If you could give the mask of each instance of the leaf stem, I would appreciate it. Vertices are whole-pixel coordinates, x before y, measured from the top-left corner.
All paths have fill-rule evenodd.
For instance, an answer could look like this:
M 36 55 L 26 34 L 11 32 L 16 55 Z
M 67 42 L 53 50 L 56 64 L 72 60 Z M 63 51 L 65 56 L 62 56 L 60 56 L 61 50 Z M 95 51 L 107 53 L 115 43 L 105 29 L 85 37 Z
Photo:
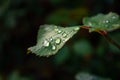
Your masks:
M 115 41 L 108 35 L 107 31 L 95 31 L 97 32 L 103 36 L 107 41 L 115 46 L 120 50 L 120 44 L 119 44 Z M 82 28 L 86 29 L 90 29 L 92 27 L 88 26 L 82 26 Z
M 107 34 L 102 34 L 100 33 L 106 40 L 115 46 L 120 50 L 120 44 L 119 44 L 115 41 Z

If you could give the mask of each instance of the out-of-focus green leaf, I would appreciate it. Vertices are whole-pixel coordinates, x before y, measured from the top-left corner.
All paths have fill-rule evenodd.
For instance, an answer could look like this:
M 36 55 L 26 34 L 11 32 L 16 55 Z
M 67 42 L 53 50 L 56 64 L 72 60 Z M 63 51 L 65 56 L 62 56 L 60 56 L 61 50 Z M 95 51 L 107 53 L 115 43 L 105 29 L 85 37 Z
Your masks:
M 15 71 L 11 73 L 7 79 L 8 80 L 33 80 L 27 77 L 24 77 L 20 76 L 19 72 L 17 71 Z
M 3 16 L 5 17 L 4 23 L 7 28 L 14 28 L 16 25 L 19 18 L 26 14 L 26 13 L 25 9 L 21 9 L 17 10 L 13 10 L 9 11 L 10 12 Z
M 61 65 L 59 64 L 65 63 L 66 59 L 67 61 L 70 56 L 69 51 L 69 50 L 67 46 L 65 46 L 58 52 L 59 53 L 55 55 L 54 58 L 54 63 L 57 65 Z
M 57 25 L 64 24 L 70 25 L 71 23 L 73 25 L 74 24 L 75 26 L 76 22 L 71 19 L 70 20 L 69 14 L 70 16 L 70 11 L 66 9 L 61 9 L 59 10 L 58 10 L 49 15 L 48 19 L 45 21 L 48 23 L 53 23 Z
M 72 37 L 73 37 L 74 34 L 77 33 L 80 28 L 79 26 L 69 27 L 66 28 L 54 25 L 42 25 L 44 26 L 40 26 L 40 28 L 38 32 L 37 40 L 37 44 L 34 46 L 27 49 L 33 52 L 31 53 L 35 53 L 36 55 L 43 56 L 47 56 L 47 57 L 51 55 L 53 55 L 57 53 L 59 49 L 61 49 L 65 43 L 66 42 Z
M 8 9 L 10 4 L 10 0 L 3 0 L 5 1 L 0 1 L 1 2 L 3 3 L 0 3 L 0 17 L 5 14 L 3 13 Z
M 81 72 L 79 73 L 75 76 L 76 80 L 110 80 L 112 79 L 103 78 L 93 75 L 90 74 L 85 72 Z
M 76 54 L 81 56 L 82 55 L 83 56 L 87 54 L 91 54 L 93 50 L 92 46 L 91 46 L 90 42 L 89 42 L 86 40 L 81 40 L 77 42 L 75 42 L 75 43 L 73 47 L 74 47 L 74 50 Z
M 11 73 L 9 77 L 8 76 L 8 80 L 19 80 L 19 74 L 16 70 L 15 72 Z
M 98 31 L 112 31 L 117 29 L 120 28 L 120 19 L 118 14 L 111 12 L 105 15 L 103 14 L 99 14 L 95 16 L 91 17 L 87 17 L 83 19 L 83 22 L 84 26 L 88 26 L 92 28 L 89 29 L 89 32 Z
M 15 27 L 16 23 L 16 15 L 15 17 L 14 12 L 8 12 L 10 13 L 5 16 L 6 17 L 5 20 L 5 24 L 6 26 L 11 28 Z

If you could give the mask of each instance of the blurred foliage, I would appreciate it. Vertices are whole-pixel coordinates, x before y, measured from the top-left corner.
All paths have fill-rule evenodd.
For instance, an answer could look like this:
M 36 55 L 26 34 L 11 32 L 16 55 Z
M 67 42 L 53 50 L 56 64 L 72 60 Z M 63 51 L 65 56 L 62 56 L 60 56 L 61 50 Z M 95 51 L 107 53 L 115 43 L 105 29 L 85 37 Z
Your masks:
M 70 56 L 69 52 L 70 54 L 69 49 L 67 46 L 64 46 L 54 57 L 54 61 L 53 61 L 55 65 L 59 66 L 60 65 L 65 64 L 68 59 L 69 61 Z
M 21 77 L 18 71 L 15 71 L 13 72 L 9 75 L 7 80 L 33 80 L 33 79 L 29 77 L 30 78 L 26 77 Z
M 10 76 L 9 74 L 6 80 L 33 80 L 33 78 L 29 76 L 30 77 L 24 77 L 20 75 L 18 71 L 14 71 L 10 73 Z M 4 80 L 1 74 L 0 76 L 0 80 Z
M 96 76 L 89 74 L 90 73 L 80 72 L 82 73 L 78 73 L 76 76 L 76 80 L 109 80 L 111 79 L 107 79 Z
M 120 1 L 118 0 L 0 0 L 0 80 L 6 80 L 10 77 L 7 77 L 11 75 L 16 75 L 21 79 L 22 75 L 18 74 L 22 74 L 29 79 L 32 75 L 34 80 L 75 80 L 75 77 L 76 73 L 83 71 L 89 71 L 89 72 L 101 77 L 107 77 L 113 80 L 119 80 L 120 68 L 120 51 L 117 50 L 117 48 L 110 44 L 102 37 L 98 34 L 97 33 L 93 33 L 89 34 L 87 30 L 81 29 L 81 31 L 72 39 L 66 43 L 66 45 L 57 53 L 61 53 L 56 55 L 49 58 L 42 58 L 38 57 L 33 54 L 26 54 L 26 49 L 32 45 L 34 45 L 36 41 L 36 37 L 39 26 L 39 25 L 48 24 L 54 24 L 62 26 L 68 26 L 77 25 L 81 24 L 81 20 L 86 16 L 91 16 L 95 15 L 99 13 L 107 13 L 112 11 L 117 13 L 120 14 L 120 9 L 119 11 L 120 5 L 119 6 Z M 119 30 L 114 31 L 109 34 L 119 43 Z M 19 71 L 19 73 L 14 73 L 15 69 Z M 80 50 L 80 48 L 75 47 L 74 49 L 75 45 L 82 48 L 82 50 Z M 82 46 L 86 47 L 86 51 Z M 85 54 L 82 53 L 85 52 Z
M 88 10 L 87 9 L 83 7 L 84 8 L 80 7 L 81 8 L 78 8 L 71 10 L 62 8 L 64 9 L 58 9 L 58 10 L 54 12 L 49 15 L 47 21 L 46 22 L 51 24 L 52 23 L 59 25 L 62 23 L 64 25 L 76 25 L 81 23 L 82 18 L 86 16 L 87 14 L 88 16 Z
M 93 52 L 93 48 L 90 43 L 89 41 L 85 40 L 79 40 L 81 41 L 75 42 L 73 50 L 74 48 L 75 52 L 75 54 L 76 52 L 78 56 L 82 56 L 92 54 Z

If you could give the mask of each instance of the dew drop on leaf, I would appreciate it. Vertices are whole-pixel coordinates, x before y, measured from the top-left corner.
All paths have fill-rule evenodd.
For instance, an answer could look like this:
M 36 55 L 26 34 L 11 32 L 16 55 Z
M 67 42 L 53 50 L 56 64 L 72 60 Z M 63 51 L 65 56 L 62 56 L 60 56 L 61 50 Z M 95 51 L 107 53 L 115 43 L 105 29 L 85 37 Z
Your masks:
M 109 21 L 108 20 L 104 20 L 103 23 L 109 23 Z
M 62 31 L 60 30 L 56 31 L 60 34 Z
M 56 46 L 54 45 L 52 45 L 52 50 L 56 50 Z
M 112 19 L 116 19 L 117 17 L 116 16 L 112 16 Z
M 76 28 L 80 26 L 66 27 L 64 29 L 64 27 L 52 25 L 41 25 L 39 30 L 38 31 L 37 42 L 35 46 L 28 48 L 32 53 L 34 53 L 39 56 L 44 56 L 48 57 L 52 55 L 54 55 L 64 46 L 67 41 L 71 38 L 78 32 L 78 28 Z
M 44 47 L 48 47 L 50 43 L 46 40 L 43 42 L 43 45 Z
M 62 35 L 64 38 L 67 37 L 67 34 L 64 32 Z
M 119 16 L 118 15 L 114 15 L 113 14 L 112 19 L 118 19 Z
M 107 20 L 104 22 L 109 23 L 109 21 Z
M 48 40 L 52 41 L 54 39 L 52 37 Z
M 61 43 L 61 39 L 59 38 L 58 37 L 55 41 L 56 44 L 60 44 Z
M 62 31 L 57 28 L 55 28 L 54 31 L 60 34 Z

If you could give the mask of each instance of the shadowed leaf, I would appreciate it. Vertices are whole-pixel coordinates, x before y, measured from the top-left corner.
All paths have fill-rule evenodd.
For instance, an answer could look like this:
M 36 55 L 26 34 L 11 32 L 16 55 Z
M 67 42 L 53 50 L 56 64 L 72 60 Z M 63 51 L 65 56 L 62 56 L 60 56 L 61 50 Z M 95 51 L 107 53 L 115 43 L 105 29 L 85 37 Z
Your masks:
M 83 22 L 84 26 L 88 26 L 92 28 L 89 29 L 89 32 L 98 31 L 112 31 L 117 29 L 120 28 L 120 19 L 118 14 L 111 12 L 105 15 L 106 14 L 99 14 L 95 16 L 91 17 L 87 17 L 83 19 Z

